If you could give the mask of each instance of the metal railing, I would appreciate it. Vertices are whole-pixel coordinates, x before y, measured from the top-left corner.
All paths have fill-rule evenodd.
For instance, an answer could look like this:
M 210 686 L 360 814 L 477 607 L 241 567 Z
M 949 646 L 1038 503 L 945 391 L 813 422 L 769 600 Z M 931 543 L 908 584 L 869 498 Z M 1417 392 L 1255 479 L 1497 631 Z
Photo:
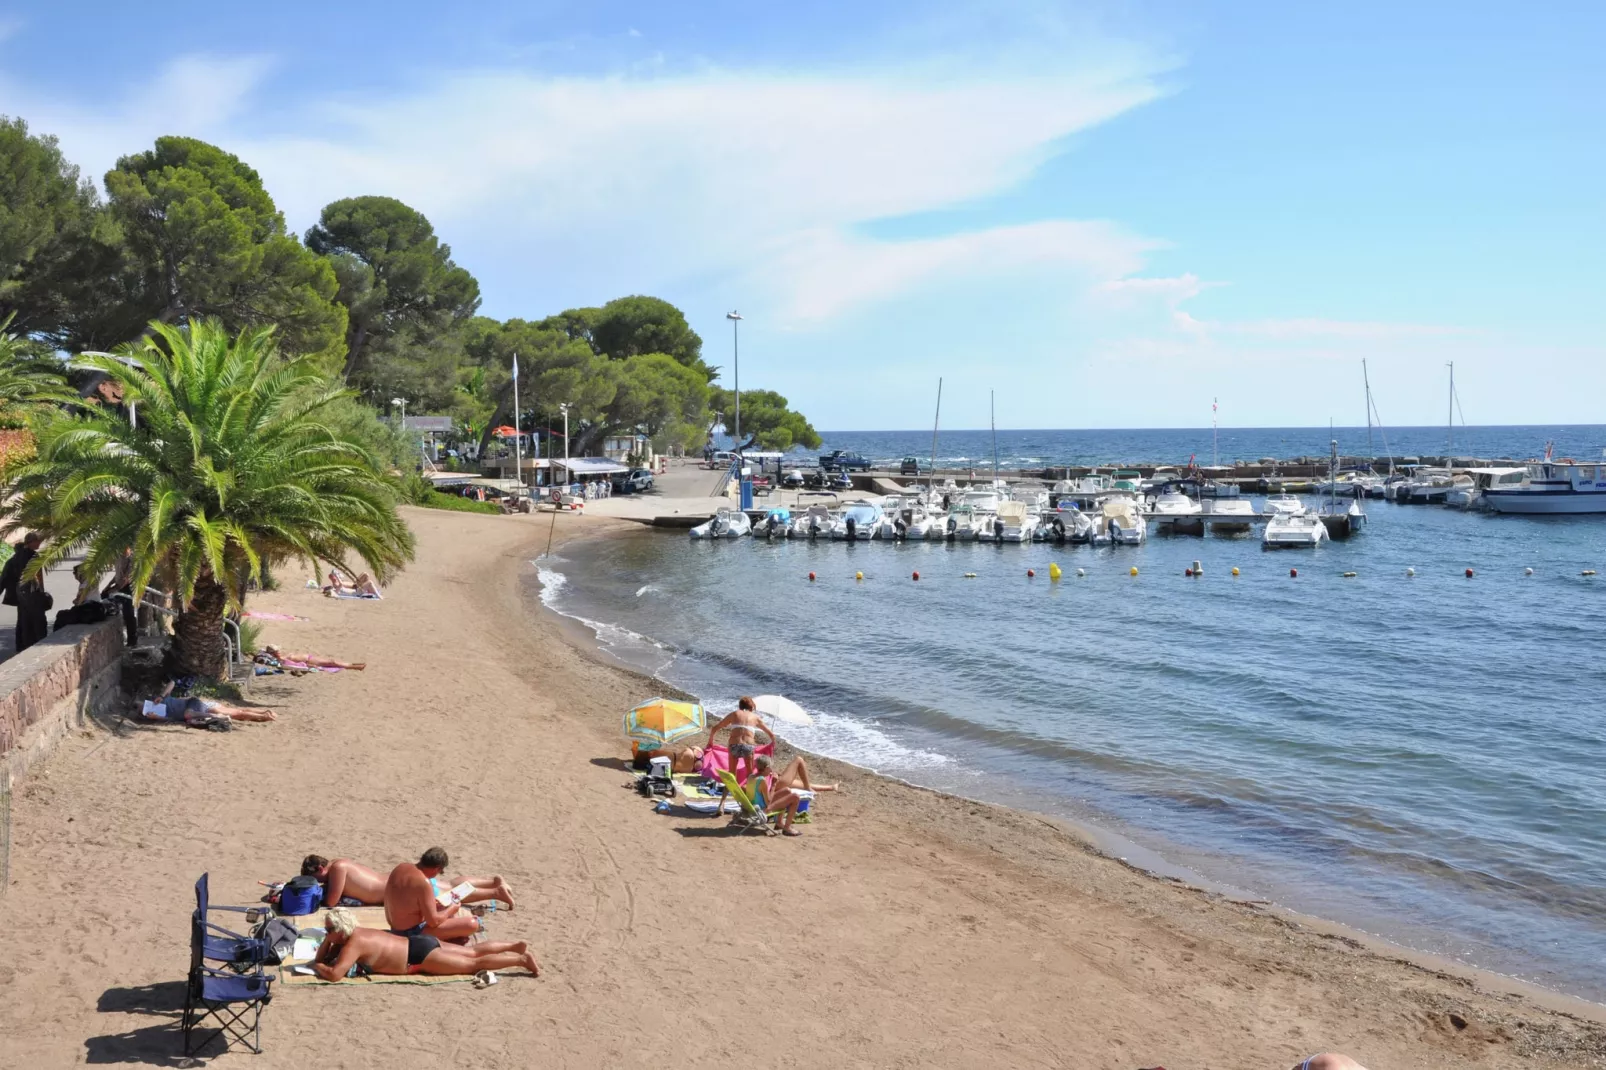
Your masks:
M 222 632 L 228 651 L 229 678 L 233 680 L 235 666 L 245 669 L 244 689 L 250 691 L 255 673 L 253 664 L 246 660 L 243 651 L 243 640 L 238 623 L 225 617 L 222 622 Z M 140 604 L 168 617 L 175 617 L 179 614 L 170 607 L 148 600 L 148 596 L 154 593 L 165 600 L 171 596 L 158 589 L 148 587 L 145 592 L 147 599 Z

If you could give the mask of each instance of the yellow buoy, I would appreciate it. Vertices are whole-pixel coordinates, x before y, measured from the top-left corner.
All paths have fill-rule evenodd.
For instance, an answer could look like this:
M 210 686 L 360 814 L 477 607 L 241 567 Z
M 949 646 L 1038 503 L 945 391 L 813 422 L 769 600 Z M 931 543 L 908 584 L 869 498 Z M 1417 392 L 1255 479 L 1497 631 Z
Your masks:
M 855 575 L 855 581 L 861 581 L 864 579 L 864 575 L 862 571 L 858 571 Z
M 1342 574 L 1344 578 L 1355 578 L 1358 574 L 1354 571 L 1347 571 Z
M 1139 570 L 1136 566 L 1132 566 L 1129 571 L 1129 575 L 1135 577 L 1139 574 Z
M 977 573 L 973 572 L 967 572 L 963 574 L 965 579 L 966 578 L 968 579 L 977 577 Z
M 1231 570 L 1231 575 L 1236 576 L 1240 574 L 1238 567 L 1233 567 Z
M 1062 576 L 1062 569 L 1055 563 L 1051 563 L 1049 567 L 1049 576 L 1051 580 L 1059 580 Z

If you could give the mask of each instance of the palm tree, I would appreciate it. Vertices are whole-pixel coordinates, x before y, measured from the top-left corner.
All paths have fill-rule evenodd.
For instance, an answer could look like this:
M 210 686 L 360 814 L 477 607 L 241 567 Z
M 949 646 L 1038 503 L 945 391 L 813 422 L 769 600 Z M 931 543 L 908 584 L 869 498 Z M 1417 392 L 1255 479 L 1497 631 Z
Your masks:
M 58 418 L 40 431 L 37 457 L 6 472 L 14 497 L 1 510 L 12 528 L 40 529 L 50 539 L 33 566 L 42 570 L 82 547 L 89 569 L 110 570 L 125 548 L 133 548 L 135 598 L 151 585 L 172 591 L 177 609 L 171 665 L 179 672 L 219 675 L 226 658 L 221 618 L 242 605 L 246 582 L 260 579 L 264 566 L 292 557 L 344 567 L 347 553 L 356 553 L 381 582 L 412 555 L 412 535 L 396 512 L 395 483 L 366 449 L 322 418 L 331 404 L 348 393 L 321 376 L 310 361 L 280 357 L 268 328 L 249 329 L 232 338 L 216 320 L 191 321 L 185 329 L 153 322 L 148 335 L 115 355 L 86 355 L 81 362 L 118 382 L 132 418 L 101 408 Z
M 77 396 L 66 384 L 60 363 L 32 353 L 26 341 L 8 331 L 15 313 L 0 321 L 0 426 L 13 426 L 28 410 L 54 403 L 67 403 L 77 401 Z

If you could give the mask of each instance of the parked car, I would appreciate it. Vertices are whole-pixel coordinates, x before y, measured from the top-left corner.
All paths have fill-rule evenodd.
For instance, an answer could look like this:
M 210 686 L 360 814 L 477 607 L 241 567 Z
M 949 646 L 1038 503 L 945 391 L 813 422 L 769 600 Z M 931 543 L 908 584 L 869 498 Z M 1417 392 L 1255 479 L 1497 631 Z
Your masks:
M 860 454 L 851 451 L 837 450 L 829 454 L 820 456 L 819 465 L 822 470 L 829 471 L 839 470 L 846 471 L 858 470 L 867 471 L 872 467 L 869 460 Z
M 624 493 L 644 493 L 651 490 L 654 485 L 654 478 L 652 472 L 645 468 L 637 468 L 613 478 L 615 492 Z
M 901 461 L 899 471 L 901 476 L 917 476 L 921 474 L 919 461 L 916 457 L 910 456 L 905 458 Z

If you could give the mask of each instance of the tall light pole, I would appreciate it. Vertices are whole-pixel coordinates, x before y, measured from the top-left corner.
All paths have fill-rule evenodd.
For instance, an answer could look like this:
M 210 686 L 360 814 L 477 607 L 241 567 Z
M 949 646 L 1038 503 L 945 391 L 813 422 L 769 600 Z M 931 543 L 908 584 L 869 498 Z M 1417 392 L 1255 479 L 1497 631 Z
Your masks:
M 733 353 L 735 444 L 739 456 L 742 442 L 741 433 L 741 420 L 739 369 L 739 323 L 743 318 L 738 311 L 733 310 L 725 317 L 733 322 Z
M 560 409 L 562 413 L 564 422 L 565 460 L 565 473 L 566 483 L 572 480 L 572 475 L 569 468 L 569 424 L 568 420 L 569 408 L 569 403 L 560 403 Z
M 520 483 L 522 496 L 523 477 L 522 470 L 522 435 L 521 416 L 519 402 L 519 383 L 517 355 L 515 351 L 512 357 L 512 380 L 514 400 L 515 458 L 515 479 Z

